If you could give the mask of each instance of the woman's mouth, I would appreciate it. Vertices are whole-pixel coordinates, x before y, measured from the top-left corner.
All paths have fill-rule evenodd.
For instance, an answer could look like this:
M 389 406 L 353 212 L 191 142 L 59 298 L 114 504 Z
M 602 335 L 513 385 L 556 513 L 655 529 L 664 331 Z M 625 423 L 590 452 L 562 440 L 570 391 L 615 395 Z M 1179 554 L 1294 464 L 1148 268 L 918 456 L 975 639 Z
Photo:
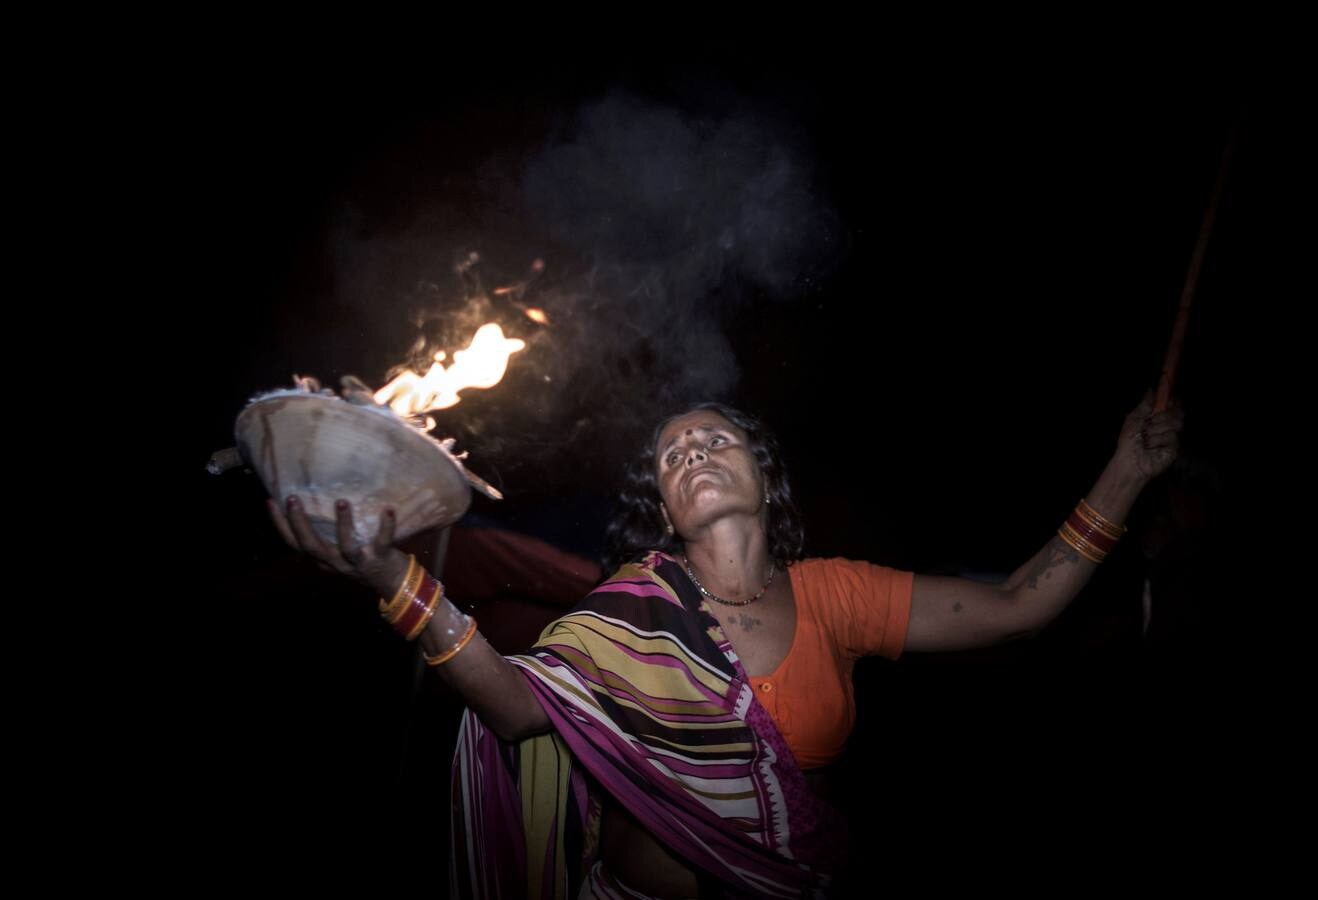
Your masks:
M 686 476 L 684 487 L 687 489 L 694 487 L 698 480 L 705 476 L 713 476 L 718 474 L 717 470 L 711 467 L 699 469 Z

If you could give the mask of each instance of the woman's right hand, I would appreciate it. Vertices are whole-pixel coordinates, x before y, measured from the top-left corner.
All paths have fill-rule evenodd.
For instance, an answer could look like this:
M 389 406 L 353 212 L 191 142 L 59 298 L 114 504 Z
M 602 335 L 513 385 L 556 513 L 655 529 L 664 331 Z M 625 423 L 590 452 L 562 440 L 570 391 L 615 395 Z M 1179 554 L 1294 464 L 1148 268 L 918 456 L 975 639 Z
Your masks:
M 337 545 L 325 541 L 313 529 L 298 498 L 289 496 L 286 515 L 274 499 L 267 499 L 267 507 L 274 525 L 289 546 L 312 557 L 324 569 L 345 575 L 367 586 L 386 599 L 395 593 L 408 571 L 409 557 L 393 545 L 396 523 L 395 511 L 391 509 L 384 510 L 376 537 L 368 543 L 360 543 L 355 536 L 351 506 L 345 499 L 336 502 Z

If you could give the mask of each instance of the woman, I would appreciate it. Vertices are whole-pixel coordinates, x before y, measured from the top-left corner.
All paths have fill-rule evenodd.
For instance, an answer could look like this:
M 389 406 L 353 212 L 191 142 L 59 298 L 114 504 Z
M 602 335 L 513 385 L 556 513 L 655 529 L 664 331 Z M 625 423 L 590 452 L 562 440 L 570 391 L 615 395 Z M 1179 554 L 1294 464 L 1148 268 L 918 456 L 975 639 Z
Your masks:
M 272 502 L 272 518 L 287 542 L 379 592 L 382 610 L 407 636 L 419 636 L 429 660 L 467 701 L 453 772 L 455 811 L 451 888 L 456 895 L 499 896 L 824 896 L 845 860 L 844 820 L 828 801 L 830 786 L 819 770 L 838 755 L 855 719 L 850 670 L 860 655 L 976 648 L 1040 630 L 1071 601 L 1124 530 L 1119 526 L 1144 485 L 1173 462 L 1184 417 L 1176 407 L 1155 415 L 1149 393 L 1123 424 L 1116 451 L 1095 486 L 1051 541 L 1000 585 L 914 574 L 847 560 L 801 560 L 802 532 L 774 440 L 756 420 L 725 406 L 707 403 L 662 422 L 631 476 L 623 513 L 611 528 L 612 552 L 626 563 L 572 611 L 547 627 L 529 654 L 501 657 L 393 544 L 390 514 L 371 545 L 355 542 L 348 505 L 339 504 L 339 547 L 318 540 L 294 498 L 286 519 Z

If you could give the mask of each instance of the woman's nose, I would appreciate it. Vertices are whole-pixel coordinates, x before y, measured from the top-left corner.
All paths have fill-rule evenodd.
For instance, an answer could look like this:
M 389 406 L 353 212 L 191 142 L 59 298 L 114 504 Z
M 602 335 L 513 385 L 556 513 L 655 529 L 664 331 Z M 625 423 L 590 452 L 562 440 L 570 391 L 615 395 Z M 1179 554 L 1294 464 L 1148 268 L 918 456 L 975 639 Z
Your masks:
M 706 460 L 706 454 L 703 448 L 699 447 L 694 447 L 689 450 L 686 462 L 689 467 L 697 462 L 701 462 Z

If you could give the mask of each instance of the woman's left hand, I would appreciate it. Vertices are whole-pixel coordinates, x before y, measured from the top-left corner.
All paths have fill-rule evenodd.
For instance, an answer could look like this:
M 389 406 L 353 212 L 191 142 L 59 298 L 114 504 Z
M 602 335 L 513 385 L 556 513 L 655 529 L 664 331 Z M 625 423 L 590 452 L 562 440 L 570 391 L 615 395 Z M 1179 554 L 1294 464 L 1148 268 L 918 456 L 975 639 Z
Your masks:
M 1163 412 L 1153 412 L 1154 394 L 1149 389 L 1139 404 L 1126 418 L 1118 439 L 1114 461 L 1134 476 L 1147 482 L 1168 469 L 1177 456 L 1179 448 L 1179 435 L 1184 423 L 1184 412 L 1174 400 Z

